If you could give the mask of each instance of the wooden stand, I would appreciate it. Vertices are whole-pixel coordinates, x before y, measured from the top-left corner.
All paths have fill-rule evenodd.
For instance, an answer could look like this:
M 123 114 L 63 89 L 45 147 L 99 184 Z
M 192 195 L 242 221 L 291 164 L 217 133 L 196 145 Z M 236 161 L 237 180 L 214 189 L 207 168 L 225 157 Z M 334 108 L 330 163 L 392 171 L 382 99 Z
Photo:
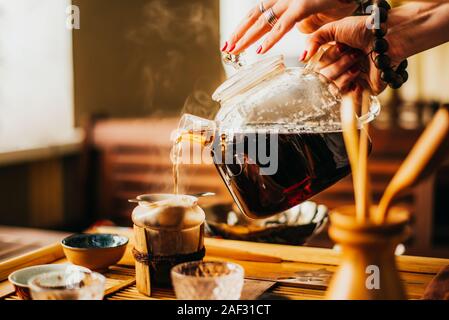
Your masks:
M 410 231 L 407 225 L 409 214 L 405 209 L 394 208 L 390 211 L 388 220 L 385 224 L 377 225 L 371 223 L 357 224 L 354 212 L 354 207 L 346 207 L 330 214 L 331 225 L 329 229 L 329 236 L 342 247 L 341 262 L 329 285 L 326 295 L 326 299 L 341 300 L 382 300 L 389 299 L 398 300 L 407 299 L 396 267 L 395 254 L 395 249 L 398 244 L 405 240 Z
M 136 278 L 136 286 L 138 291 L 148 296 L 151 296 L 151 286 L 150 273 L 150 269 L 149 265 L 135 260 Z M 145 228 L 134 225 L 135 249 L 143 253 L 148 253 L 147 239 L 146 234 Z

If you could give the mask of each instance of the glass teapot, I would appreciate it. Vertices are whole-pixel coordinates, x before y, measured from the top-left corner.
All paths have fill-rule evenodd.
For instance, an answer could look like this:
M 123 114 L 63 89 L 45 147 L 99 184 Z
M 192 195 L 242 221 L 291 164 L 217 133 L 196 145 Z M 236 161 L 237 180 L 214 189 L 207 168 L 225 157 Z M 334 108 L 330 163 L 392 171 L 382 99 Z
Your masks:
M 289 68 L 285 66 L 283 56 L 274 56 L 241 68 L 238 72 L 223 83 L 212 96 L 221 106 L 213 121 L 188 114 L 182 116 L 177 133 L 177 141 L 195 141 L 211 148 L 211 154 L 216 168 L 241 211 L 250 218 L 265 218 L 281 212 L 301 203 L 332 185 L 350 173 L 350 166 L 344 143 L 340 120 L 341 95 L 337 87 L 322 75 L 313 71 L 314 60 L 305 67 Z M 370 105 L 368 113 L 358 117 L 359 127 L 375 118 L 380 113 L 380 104 L 376 97 L 371 97 Z

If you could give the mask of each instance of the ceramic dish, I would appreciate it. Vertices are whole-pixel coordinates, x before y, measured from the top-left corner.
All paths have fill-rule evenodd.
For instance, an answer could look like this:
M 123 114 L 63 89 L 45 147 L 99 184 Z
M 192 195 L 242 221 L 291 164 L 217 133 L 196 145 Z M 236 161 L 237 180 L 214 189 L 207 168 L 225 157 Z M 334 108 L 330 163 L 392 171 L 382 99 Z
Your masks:
M 227 239 L 281 244 L 298 245 L 303 245 L 311 236 L 320 232 L 326 224 L 328 220 L 328 207 L 307 201 L 275 216 L 267 219 L 256 220 L 247 218 L 233 204 L 221 204 L 205 207 L 207 227 L 206 230 L 209 236 L 221 237 Z
M 124 256 L 128 242 L 128 238 L 124 236 L 113 234 L 76 234 L 63 239 L 61 243 L 65 254 L 68 260 L 73 264 L 82 266 L 94 270 L 99 270 L 106 269 L 110 266 L 117 263 Z
M 8 280 L 13 284 L 16 293 L 21 299 L 26 300 L 30 300 L 31 298 L 30 289 L 28 284 L 30 279 L 36 276 L 52 272 L 67 272 L 79 270 L 85 272 L 90 272 L 90 270 L 84 267 L 77 266 L 70 264 L 48 264 L 44 265 L 39 265 L 28 267 L 18 270 L 14 272 L 9 275 Z

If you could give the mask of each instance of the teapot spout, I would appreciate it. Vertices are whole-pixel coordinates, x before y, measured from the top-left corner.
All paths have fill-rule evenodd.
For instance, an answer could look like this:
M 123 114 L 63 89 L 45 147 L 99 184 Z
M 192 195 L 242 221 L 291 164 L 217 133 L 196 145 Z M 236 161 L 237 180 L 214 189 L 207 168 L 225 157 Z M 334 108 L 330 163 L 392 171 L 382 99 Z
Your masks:
M 201 144 L 202 146 L 206 146 L 211 145 L 214 139 L 216 129 L 216 125 L 215 121 L 203 118 L 189 114 L 184 114 L 181 118 L 179 123 L 178 128 L 172 135 L 172 140 L 175 142 L 188 141 Z

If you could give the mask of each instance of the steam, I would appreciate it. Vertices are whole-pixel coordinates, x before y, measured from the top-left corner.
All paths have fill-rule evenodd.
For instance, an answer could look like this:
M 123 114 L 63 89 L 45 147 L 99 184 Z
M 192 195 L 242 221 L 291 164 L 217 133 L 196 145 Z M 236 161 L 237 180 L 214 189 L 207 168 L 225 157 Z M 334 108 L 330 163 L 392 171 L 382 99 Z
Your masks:
M 206 87 L 201 88 L 200 85 L 201 81 L 197 81 L 194 92 L 188 96 L 181 111 L 181 114 L 189 113 L 206 119 L 213 119 L 215 116 L 220 106 L 217 102 L 213 101 L 211 97 L 211 89 Z
M 218 35 L 213 11 L 205 6 L 204 1 L 183 1 L 180 5 L 175 5 L 166 0 L 154 0 L 144 6 L 144 14 L 145 22 L 142 29 L 142 33 L 156 34 L 165 41 L 174 45 L 196 45 L 200 47 L 207 47 L 210 43 L 210 39 Z
M 191 93 L 197 98 L 188 98 L 183 109 L 192 111 L 192 101 L 198 101 L 198 108 L 203 111 L 210 102 L 205 102 L 205 98 L 197 99 L 200 96 L 204 97 L 211 94 L 212 88 L 207 87 L 212 84 L 217 85 L 223 73 L 217 53 L 219 35 L 218 18 L 213 2 L 196 0 L 183 1 L 153 0 L 144 5 L 142 12 L 141 20 L 127 34 L 128 38 L 137 45 L 136 59 L 145 85 L 145 105 L 149 106 L 154 113 L 161 105 L 159 99 L 164 103 L 170 101 L 181 110 L 183 99 Z M 216 64 L 216 70 L 207 67 Z M 207 65 L 203 62 L 208 58 Z M 206 88 L 202 85 L 206 82 Z
M 153 116 L 161 109 L 166 116 L 168 106 L 161 104 L 171 100 L 178 113 L 189 113 L 202 117 L 210 119 L 214 117 L 219 107 L 211 98 L 211 94 L 223 79 L 224 73 L 220 58 L 219 48 L 219 26 L 218 8 L 215 2 L 199 0 L 180 1 L 152 0 L 143 7 L 141 19 L 136 22 L 136 26 L 129 31 L 127 35 L 128 39 L 136 44 L 136 53 L 135 66 L 140 69 L 141 75 L 145 85 L 145 105 L 151 109 Z M 190 190 L 189 179 L 184 178 L 188 171 L 191 175 L 195 168 L 181 166 L 179 192 L 186 192 Z M 171 192 L 173 189 L 172 170 L 162 173 L 159 190 Z M 160 156 L 165 159 L 169 156 L 166 149 L 160 149 Z

